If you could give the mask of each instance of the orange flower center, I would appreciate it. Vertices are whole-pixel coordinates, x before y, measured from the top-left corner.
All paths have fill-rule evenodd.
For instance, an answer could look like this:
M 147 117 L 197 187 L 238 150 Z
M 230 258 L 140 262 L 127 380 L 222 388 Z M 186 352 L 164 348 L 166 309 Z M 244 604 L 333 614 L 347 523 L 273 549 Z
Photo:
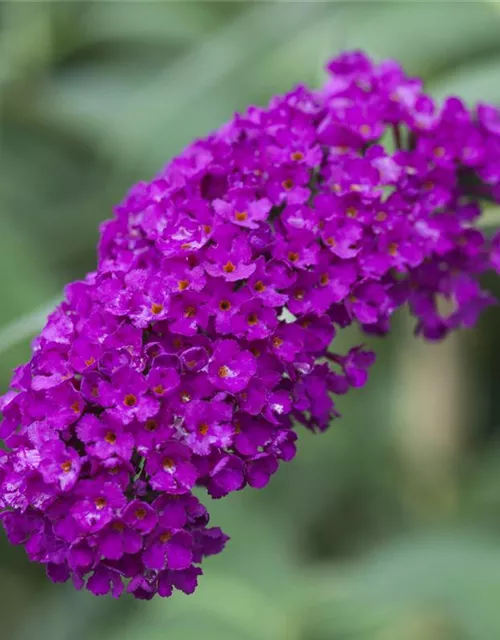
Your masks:
M 257 314 L 253 313 L 252 313 L 248 316 L 247 321 L 247 322 L 250 326 L 254 326 L 257 325 L 259 321 L 258 318 Z
M 222 300 L 219 304 L 219 309 L 222 311 L 227 311 L 231 309 L 231 304 L 229 300 Z
M 137 399 L 135 395 L 131 394 L 127 394 L 124 399 L 124 405 L 130 408 L 133 407 L 137 404 Z
M 209 425 L 206 423 L 201 423 L 198 427 L 198 432 L 202 435 L 206 435 L 209 429 Z
M 60 465 L 60 466 L 62 470 L 64 473 L 68 473 L 71 471 L 72 467 L 72 462 L 69 460 L 67 460 Z
M 162 462 L 162 466 L 164 470 L 170 470 L 174 468 L 175 464 L 174 460 L 172 458 L 168 457 L 165 457 Z
M 226 378 L 229 375 L 230 371 L 228 367 L 224 365 L 220 367 L 218 371 L 218 376 L 222 378 Z
M 105 436 L 105 441 L 110 444 L 113 445 L 116 443 L 117 437 L 115 433 L 111 431 L 108 431 Z
M 158 425 L 156 421 L 152 419 L 150 419 L 146 421 L 144 426 L 145 430 L 149 432 L 153 432 L 157 429 Z
M 103 497 L 99 497 L 95 499 L 94 503 L 97 509 L 100 510 L 101 510 L 106 506 L 107 502 L 105 498 Z
M 151 311 L 153 315 L 157 315 L 161 313 L 163 311 L 164 307 L 162 304 L 153 303 L 151 306 Z
M 223 271 L 226 273 L 233 273 L 236 269 L 235 265 L 230 261 L 228 261 L 223 267 Z
M 397 255 L 398 249 L 398 244 L 394 242 L 392 243 L 390 243 L 388 247 L 388 251 L 389 255 L 393 256 Z
M 234 216 L 236 221 L 242 222 L 247 220 L 248 216 L 248 213 L 245 211 L 236 211 Z

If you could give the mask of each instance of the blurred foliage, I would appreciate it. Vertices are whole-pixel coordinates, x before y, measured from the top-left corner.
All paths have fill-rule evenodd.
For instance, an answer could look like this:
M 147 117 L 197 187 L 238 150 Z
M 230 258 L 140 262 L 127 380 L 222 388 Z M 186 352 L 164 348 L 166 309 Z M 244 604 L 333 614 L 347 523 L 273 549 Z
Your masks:
M 492 310 L 474 332 L 439 347 L 416 352 L 406 318 L 397 319 L 393 337 L 374 345 L 380 355 L 369 386 L 339 403 L 345 417 L 320 439 L 301 432 L 298 456 L 261 492 L 248 491 L 209 505 L 214 519 L 233 537 L 225 553 L 206 562 L 206 573 L 196 594 L 145 603 L 100 599 L 46 582 L 40 567 L 30 566 L 21 551 L 1 540 L 1 636 L 15 640 L 130 640 L 134 639 L 277 640 L 494 640 L 500 636 L 500 470 L 498 383 L 500 372 L 498 318 Z M 133 182 L 150 176 L 189 141 L 213 128 L 250 103 L 266 103 L 272 94 L 299 82 L 318 84 L 323 78 L 322 62 L 342 49 L 362 47 L 375 57 L 397 57 L 411 74 L 422 75 L 436 98 L 454 92 L 469 101 L 486 100 L 500 103 L 500 4 L 493 2 L 183 2 L 5 2 L 0 4 L 0 300 L 0 385 L 5 389 L 13 366 L 29 356 L 29 341 L 65 283 L 94 267 L 98 225 Z M 338 338 L 341 349 L 360 337 L 350 330 Z M 500 295 L 499 285 L 493 278 L 489 285 Z

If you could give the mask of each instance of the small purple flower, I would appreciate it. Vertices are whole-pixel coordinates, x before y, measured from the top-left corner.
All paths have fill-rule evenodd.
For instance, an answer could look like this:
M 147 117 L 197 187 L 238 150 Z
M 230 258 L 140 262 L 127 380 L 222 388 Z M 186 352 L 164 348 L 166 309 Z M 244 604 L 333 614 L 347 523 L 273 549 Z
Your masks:
M 62 442 L 58 440 L 54 440 L 44 444 L 38 469 L 42 475 L 44 481 L 49 484 L 54 484 L 62 491 L 66 492 L 71 490 L 77 482 L 81 467 L 81 458 L 73 448 L 64 446 Z
M 240 313 L 241 307 L 248 299 L 248 293 L 242 289 L 234 292 L 234 285 L 227 283 L 216 288 L 213 297 L 207 305 L 207 309 L 215 320 L 215 328 L 217 333 L 225 335 L 233 332 L 234 324 Z
M 96 342 L 86 338 L 80 337 L 73 342 L 69 353 L 69 362 L 74 370 L 79 373 L 83 373 L 96 368 L 102 353 L 102 347 Z
M 228 403 L 213 401 L 209 403 L 204 401 L 195 400 L 187 405 L 185 416 L 185 427 L 187 434 L 185 438 L 185 442 L 196 455 L 208 455 L 212 447 L 228 449 L 231 445 L 234 431 L 230 423 L 232 416 L 232 408 Z
M 188 595 L 194 592 L 198 584 L 198 578 L 202 572 L 198 567 L 190 566 L 183 570 L 171 571 L 162 572 L 159 577 L 158 592 L 163 597 L 171 595 L 173 587 Z
M 109 482 L 101 482 L 98 480 L 82 480 L 77 487 L 77 500 L 71 510 L 71 515 L 81 528 L 85 531 L 94 533 L 100 530 L 108 524 L 125 504 L 126 500 L 120 487 Z
M 377 322 L 384 311 L 389 302 L 385 288 L 381 284 L 367 282 L 354 289 L 352 295 L 346 300 L 346 310 L 362 324 L 371 324 Z
M 160 451 L 156 451 L 149 456 L 146 463 L 146 469 L 150 476 L 150 483 L 153 488 L 162 491 L 172 494 L 181 494 L 189 492 L 196 482 L 198 475 L 196 467 L 190 462 L 191 454 L 190 450 L 187 446 L 173 442 L 163 447 Z
M 319 248 L 315 235 L 311 232 L 303 232 L 286 239 L 282 236 L 278 236 L 275 244 L 274 253 L 274 257 L 278 260 L 282 260 L 291 268 L 306 269 L 317 264 L 318 260 Z
M 170 367 L 159 366 L 157 367 L 153 367 L 149 372 L 147 376 L 147 382 L 150 390 L 157 397 L 167 396 L 177 389 L 180 383 L 180 379 L 178 374 L 174 368 Z
M 288 301 L 288 294 L 279 293 L 278 289 L 286 289 L 293 283 L 296 277 L 288 266 L 284 262 L 276 261 L 271 261 L 266 263 L 263 257 L 257 259 L 256 269 L 247 282 L 253 297 L 259 299 L 265 306 L 274 307 L 281 307 Z
M 239 226 L 254 229 L 258 228 L 260 222 L 266 220 L 272 205 L 270 201 L 266 198 L 256 199 L 254 194 L 250 191 L 242 189 L 235 189 L 234 192 L 228 192 L 228 200 L 223 200 L 217 199 L 213 201 L 213 206 L 216 213 L 227 221 Z
M 48 423 L 55 429 L 61 430 L 76 422 L 83 412 L 85 403 L 80 394 L 70 382 L 65 382 L 52 389 L 51 389 L 42 397 L 41 393 L 35 394 L 32 399 L 32 409 L 34 416 L 39 419 L 46 418 Z
M 250 379 L 255 373 L 257 368 L 255 359 L 250 352 L 241 349 L 236 341 L 232 340 L 222 340 L 217 343 L 208 367 L 209 377 L 212 384 L 219 389 L 234 393 L 241 391 L 246 387 Z
M 224 496 L 231 492 L 239 490 L 244 487 L 244 481 L 243 464 L 240 458 L 234 455 L 226 455 L 221 458 L 210 471 L 206 480 L 208 493 L 214 498 L 219 498 Z
M 209 249 L 207 255 L 208 259 L 204 264 L 205 269 L 210 276 L 215 277 L 221 277 L 228 282 L 233 282 L 248 278 L 255 270 L 255 264 L 251 263 L 252 252 L 248 242 L 242 237 L 237 237 L 233 239 L 228 239 L 219 246 Z
M 140 328 L 144 328 L 153 322 L 160 321 L 168 317 L 168 310 L 170 297 L 161 278 L 156 276 L 148 279 L 146 274 L 138 270 L 129 273 L 130 280 L 128 283 L 133 294 L 128 304 L 128 308 L 127 312 L 134 325 Z
M 172 333 L 184 336 L 192 336 L 198 333 L 199 330 L 206 330 L 208 323 L 208 312 L 205 305 L 206 299 L 206 295 L 201 295 L 194 292 L 188 292 L 174 298 L 171 303 L 171 311 L 172 313 L 169 324 L 169 329 Z
M 193 346 L 183 351 L 180 355 L 180 360 L 186 372 L 187 371 L 193 373 L 199 372 L 205 369 L 209 360 L 209 354 L 206 348 L 202 346 Z
M 173 531 L 165 530 L 159 532 L 148 542 L 145 550 L 143 556 L 144 563 L 147 568 L 157 570 L 163 570 L 167 568 L 171 570 L 180 570 L 187 569 L 191 564 L 193 559 L 192 548 L 193 542 L 192 537 L 187 531 Z
M 110 560 L 118 560 L 125 554 L 136 554 L 142 549 L 143 543 L 142 536 L 133 529 L 125 525 L 122 520 L 117 519 L 98 532 L 97 541 L 98 547 L 103 557 Z
M 361 240 L 363 233 L 363 227 L 358 223 L 351 220 L 343 220 L 339 221 L 332 221 L 326 223 L 321 232 L 321 236 L 325 244 L 333 254 L 343 259 L 349 259 L 355 257 L 361 249 Z
M 124 367 L 119 369 L 112 375 L 111 386 L 107 387 L 105 391 L 100 394 L 100 402 L 105 406 L 110 407 L 110 413 L 115 417 L 117 421 L 121 421 L 125 424 L 129 423 L 134 419 L 144 421 L 152 417 L 158 412 L 159 406 L 159 402 L 153 395 L 148 393 L 148 386 L 144 378 L 140 373 L 129 367 Z
M 164 405 L 155 416 L 144 421 L 136 422 L 135 421 L 130 424 L 129 428 L 133 435 L 137 452 L 142 456 L 146 456 L 160 444 L 170 439 L 175 434 L 174 417 L 169 407 Z
M 278 324 L 276 312 L 274 309 L 265 306 L 258 300 L 254 299 L 242 305 L 239 314 L 233 321 L 233 328 L 232 333 L 238 337 L 243 337 L 250 341 L 262 340 L 270 336 L 273 332 Z
M 134 500 L 127 505 L 122 517 L 123 521 L 126 525 L 142 534 L 146 534 L 151 532 L 157 523 L 157 516 L 155 511 L 148 503 L 138 500 Z
M 273 456 L 262 454 L 258 454 L 254 458 L 246 463 L 246 479 L 249 485 L 255 488 L 262 488 L 268 485 L 271 476 L 277 471 L 279 464 L 277 459 Z
M 350 350 L 346 356 L 332 356 L 332 360 L 338 363 L 342 368 L 346 377 L 348 384 L 353 387 L 361 387 L 365 385 L 368 377 L 368 370 L 375 360 L 375 355 L 373 352 L 364 350 L 360 347 L 355 347 Z
M 100 419 L 91 414 L 87 414 L 80 420 L 76 426 L 76 433 L 81 442 L 87 444 L 87 451 L 92 455 L 100 459 L 104 459 L 116 457 L 126 461 L 130 460 L 134 444 L 134 439 L 131 434 L 125 431 L 121 422 L 117 421 L 110 415 L 103 414 Z
M 87 589 L 95 595 L 106 595 L 111 592 L 111 594 L 114 598 L 118 598 L 121 594 L 124 588 L 121 577 L 118 572 L 111 569 L 102 564 L 96 568 L 87 583 Z

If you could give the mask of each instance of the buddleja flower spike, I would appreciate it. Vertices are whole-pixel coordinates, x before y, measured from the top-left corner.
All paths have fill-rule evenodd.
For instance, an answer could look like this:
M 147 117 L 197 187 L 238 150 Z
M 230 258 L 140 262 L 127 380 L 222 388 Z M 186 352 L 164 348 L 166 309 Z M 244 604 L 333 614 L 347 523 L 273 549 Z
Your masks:
M 470 112 L 458 98 L 449 98 L 439 107 L 423 92 L 420 80 L 407 78 L 396 62 L 375 63 L 357 51 L 329 62 L 330 79 L 320 91 L 299 87 L 287 95 L 273 98 L 268 108 L 251 107 L 205 139 L 194 142 L 152 181 L 137 184 L 101 230 L 98 269 L 66 288 L 65 296 L 34 343 L 31 361 L 17 369 L 0 406 L 3 416 L 0 435 L 7 445 L 0 458 L 0 502 L 2 523 L 12 544 L 23 544 L 30 560 L 44 564 L 53 582 L 72 581 L 97 595 L 127 591 L 139 598 L 170 595 L 175 588 L 190 593 L 195 589 L 203 557 L 221 552 L 228 538 L 220 529 L 208 527 L 208 513 L 192 492 L 199 485 L 216 499 L 247 486 L 263 488 L 282 462 L 294 458 L 297 428 L 325 431 L 336 410 L 332 397 L 365 384 L 374 355 L 358 346 L 343 355 L 328 351 L 337 331 L 354 322 L 371 334 L 387 334 L 391 313 L 406 303 L 417 320 L 417 333 L 430 340 L 441 339 L 454 328 L 474 326 L 480 312 L 494 300 L 478 286 L 478 276 L 490 268 L 500 269 L 500 235 L 489 244 L 475 225 L 481 213 L 476 195 L 500 200 L 500 113 L 486 104 Z M 385 132 L 393 133 L 394 149 L 379 144 Z M 452 311 L 443 317 L 438 299 L 449 299 Z

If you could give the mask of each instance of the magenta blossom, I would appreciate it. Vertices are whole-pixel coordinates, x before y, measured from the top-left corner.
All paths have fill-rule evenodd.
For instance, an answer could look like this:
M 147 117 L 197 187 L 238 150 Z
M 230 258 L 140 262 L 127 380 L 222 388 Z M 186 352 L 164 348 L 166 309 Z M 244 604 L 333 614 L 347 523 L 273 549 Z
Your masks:
M 11 544 L 23 544 L 30 560 L 44 564 L 52 582 L 68 581 L 97 595 L 119 596 L 125 591 L 142 600 L 195 591 L 204 557 L 222 552 L 228 538 L 219 528 L 209 526 L 208 511 L 192 493 L 197 487 L 216 500 L 246 487 L 264 488 L 282 463 L 295 457 L 298 430 L 324 431 L 337 416 L 336 397 L 365 384 L 375 355 L 356 345 L 345 354 L 336 353 L 336 335 L 353 322 L 368 334 L 383 336 L 389 331 L 392 313 L 407 303 L 416 320 L 416 333 L 431 341 L 441 339 L 454 329 L 472 327 L 493 298 L 480 287 L 479 276 L 491 268 L 500 273 L 500 234 L 489 241 L 476 227 L 481 203 L 467 185 L 476 184 L 482 197 L 500 201 L 500 111 L 484 103 L 471 111 L 456 97 L 437 105 L 394 61 L 376 64 L 361 52 L 345 53 L 328 64 L 329 80 L 319 91 L 301 86 L 273 99 L 267 108 L 252 107 L 172 160 L 152 181 L 138 183 L 102 226 L 97 270 L 65 288 L 65 297 L 34 342 L 31 360 L 14 371 L 10 389 L 0 400 L 0 436 L 8 446 L 0 455 L 0 517 Z M 394 151 L 381 145 L 392 135 Z

